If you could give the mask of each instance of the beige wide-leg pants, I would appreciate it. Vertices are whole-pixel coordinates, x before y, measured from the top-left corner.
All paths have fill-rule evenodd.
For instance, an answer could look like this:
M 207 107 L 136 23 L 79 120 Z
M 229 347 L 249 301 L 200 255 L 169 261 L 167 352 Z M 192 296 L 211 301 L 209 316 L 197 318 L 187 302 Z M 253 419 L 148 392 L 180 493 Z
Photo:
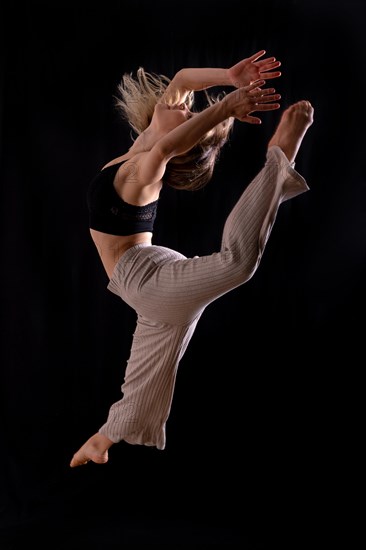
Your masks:
M 106 422 L 98 431 L 116 443 L 122 440 L 132 444 L 155 446 L 159 449 L 164 449 L 166 444 L 165 427 L 171 408 L 178 366 L 192 336 L 198 321 L 207 305 L 226 293 L 249 280 L 255 272 L 259 264 L 281 203 L 310 189 L 303 177 L 295 171 L 279 147 L 273 145 L 268 151 L 265 166 L 244 191 L 226 220 L 220 251 L 207 256 L 188 258 L 173 250 L 155 245 L 135 245 L 123 254 L 116 266 L 108 288 L 137 312 L 137 323 L 122 388 L 122 399 L 112 405 Z

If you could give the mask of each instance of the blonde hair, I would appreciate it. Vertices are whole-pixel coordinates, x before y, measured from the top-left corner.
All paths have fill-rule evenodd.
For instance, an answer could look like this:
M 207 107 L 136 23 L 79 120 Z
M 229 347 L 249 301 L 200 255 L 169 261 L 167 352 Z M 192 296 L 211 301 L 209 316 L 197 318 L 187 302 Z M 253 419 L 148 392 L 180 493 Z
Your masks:
M 205 186 L 210 180 L 221 149 L 228 139 L 234 122 L 234 118 L 229 118 L 212 129 L 187 153 L 173 158 L 168 162 L 163 179 L 164 183 L 176 189 L 196 190 Z M 147 72 L 141 66 L 137 71 L 135 78 L 131 73 L 125 73 L 117 87 L 117 94 L 115 98 L 115 106 L 122 116 L 128 123 L 135 134 L 140 135 L 150 124 L 155 106 L 164 94 L 171 80 L 165 75 Z M 184 101 L 189 109 L 192 109 L 194 102 L 194 91 L 185 96 Z M 211 105 L 220 100 L 222 96 L 209 95 L 205 89 L 207 104 Z M 176 97 L 170 98 L 168 102 L 179 103 L 181 99 L 176 91 Z

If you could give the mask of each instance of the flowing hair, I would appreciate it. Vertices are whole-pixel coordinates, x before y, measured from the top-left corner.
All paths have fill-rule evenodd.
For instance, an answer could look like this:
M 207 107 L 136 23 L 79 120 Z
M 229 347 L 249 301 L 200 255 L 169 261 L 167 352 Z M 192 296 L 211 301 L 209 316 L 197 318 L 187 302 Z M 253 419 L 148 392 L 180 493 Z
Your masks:
M 210 180 L 221 149 L 228 140 L 235 119 L 231 117 L 217 125 L 204 135 L 195 146 L 185 153 L 169 160 L 163 178 L 164 183 L 174 188 L 193 191 L 204 187 Z M 137 71 L 135 78 L 131 73 L 125 73 L 117 87 L 117 94 L 115 98 L 115 106 L 137 136 L 141 134 L 150 124 L 155 107 L 165 92 L 171 80 L 165 75 L 147 72 L 141 66 Z M 191 111 L 194 103 L 194 92 L 190 91 L 183 101 Z M 209 106 L 220 100 L 223 94 L 217 96 L 211 95 L 205 90 L 206 99 Z M 176 96 L 171 99 L 173 103 L 180 103 L 179 91 Z

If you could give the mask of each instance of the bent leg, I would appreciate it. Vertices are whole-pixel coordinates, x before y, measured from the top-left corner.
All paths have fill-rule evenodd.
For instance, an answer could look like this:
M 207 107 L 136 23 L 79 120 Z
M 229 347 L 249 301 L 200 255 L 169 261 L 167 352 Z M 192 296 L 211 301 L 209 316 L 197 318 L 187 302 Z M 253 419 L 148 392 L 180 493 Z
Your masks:
M 292 105 L 284 111 L 278 126 L 268 145 L 266 164 L 262 170 L 246 189 L 229 216 L 224 227 L 222 243 L 222 251 L 229 249 L 232 253 L 240 281 L 240 269 L 243 268 L 244 281 L 253 275 L 258 266 L 275 221 L 278 209 L 281 203 L 302 193 L 309 189 L 303 177 L 294 170 L 294 162 L 306 132 L 313 122 L 313 116 L 314 110 L 309 101 L 302 100 Z
M 161 246 L 137 246 L 125 253 L 116 267 L 108 288 L 119 296 L 145 318 L 170 325 L 185 325 L 191 323 L 207 305 L 229 291 L 246 282 L 254 273 L 258 266 L 276 217 L 279 206 L 285 200 L 304 192 L 309 189 L 304 179 L 292 167 L 286 157 L 278 146 L 272 146 L 268 152 L 265 166 L 244 191 L 226 221 L 223 232 L 221 251 L 202 257 L 186 258 L 177 252 Z
M 264 167 L 244 191 L 226 220 L 220 252 L 188 259 L 175 251 L 163 247 L 151 246 L 146 247 L 138 246 L 125 253 L 116 267 L 108 288 L 146 318 L 169 324 L 182 325 L 191 323 L 208 304 L 224 294 L 249 280 L 255 272 L 261 259 L 281 203 L 302 193 L 309 189 L 304 179 L 292 166 L 306 131 L 313 122 L 313 109 L 309 101 L 300 101 L 286 109 L 276 130 L 269 143 L 266 162 Z
M 249 279 L 255 272 L 259 264 L 272 229 L 281 203 L 309 190 L 304 178 L 296 172 L 282 151 L 278 146 L 271 146 L 268 150 L 265 166 L 244 191 L 228 217 L 224 227 L 222 242 L 222 252 L 229 251 L 232 255 L 232 276 L 237 279 L 237 284 L 241 284 Z

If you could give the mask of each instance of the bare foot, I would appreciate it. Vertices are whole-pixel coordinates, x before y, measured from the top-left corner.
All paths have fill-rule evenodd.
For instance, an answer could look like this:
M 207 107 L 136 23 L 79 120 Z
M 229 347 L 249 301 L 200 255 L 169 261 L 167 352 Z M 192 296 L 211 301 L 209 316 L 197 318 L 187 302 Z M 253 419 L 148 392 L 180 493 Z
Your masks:
M 112 441 L 100 433 L 96 433 L 75 453 L 70 463 L 70 467 L 80 466 L 92 461 L 98 464 L 105 464 L 108 460 L 108 449 L 113 445 Z
M 290 163 L 294 161 L 304 136 L 307 130 L 313 122 L 313 116 L 314 110 L 309 101 L 302 100 L 287 108 L 283 113 L 279 124 L 274 134 L 269 142 L 268 147 L 276 145 L 281 148 L 281 149 L 287 157 Z

